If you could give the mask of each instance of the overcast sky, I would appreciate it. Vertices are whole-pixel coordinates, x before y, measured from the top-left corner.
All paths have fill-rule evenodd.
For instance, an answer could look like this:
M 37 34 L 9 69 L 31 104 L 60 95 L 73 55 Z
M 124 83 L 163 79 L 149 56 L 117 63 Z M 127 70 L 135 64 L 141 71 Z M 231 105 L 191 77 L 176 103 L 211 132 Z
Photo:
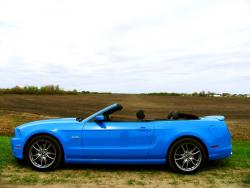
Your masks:
M 86 1 L 82 0 L 43 0 L 39 1 L 33 0 L 0 0 L 0 87 L 11 87 L 16 86 L 58 84 L 65 89 L 72 89 L 96 91 L 135 93 L 146 92 L 191 92 L 204 90 L 217 92 L 250 93 L 250 0 L 174 0 L 170 1 L 164 0 L 141 1 L 137 0 L 101 0 L 97 1 L 93 0 Z

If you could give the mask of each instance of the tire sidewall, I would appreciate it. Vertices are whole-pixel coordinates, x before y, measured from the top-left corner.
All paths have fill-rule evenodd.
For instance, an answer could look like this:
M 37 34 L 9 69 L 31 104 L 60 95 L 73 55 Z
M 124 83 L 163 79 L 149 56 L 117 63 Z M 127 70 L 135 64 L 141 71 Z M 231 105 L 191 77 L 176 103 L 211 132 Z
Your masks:
M 50 136 L 46 135 L 40 135 L 33 138 L 29 141 L 28 142 L 27 146 L 25 147 L 25 151 L 24 155 L 25 161 L 27 161 L 30 166 L 34 169 L 40 171 L 48 171 L 53 170 L 61 163 L 62 159 L 62 150 L 60 145 L 57 140 Z M 34 143 L 40 140 L 47 140 L 51 142 L 55 148 L 56 152 L 56 158 L 53 164 L 46 168 L 39 168 L 32 164 L 32 162 L 30 160 L 29 154 L 30 148 L 32 145 Z
M 172 171 L 184 174 L 191 174 L 195 173 L 201 169 L 204 165 L 207 159 L 207 155 L 204 147 L 200 142 L 195 139 L 191 138 L 184 138 L 179 140 L 177 140 L 171 147 L 168 156 L 168 162 L 170 166 L 171 170 L 174 170 Z M 196 146 L 200 149 L 202 157 L 201 163 L 200 164 L 195 170 L 191 171 L 184 171 L 179 168 L 175 163 L 174 156 L 176 149 L 182 144 L 184 144 L 185 143 L 189 144 L 188 143 L 192 144 Z

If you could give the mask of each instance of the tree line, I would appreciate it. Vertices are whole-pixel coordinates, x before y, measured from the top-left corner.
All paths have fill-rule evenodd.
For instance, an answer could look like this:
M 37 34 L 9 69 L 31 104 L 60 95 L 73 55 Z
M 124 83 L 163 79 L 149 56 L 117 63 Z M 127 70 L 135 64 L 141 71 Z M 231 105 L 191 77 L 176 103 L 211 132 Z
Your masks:
M 75 89 L 73 90 L 65 90 L 57 85 L 46 85 L 41 87 L 33 86 L 28 86 L 20 87 L 22 86 L 17 86 L 10 88 L 0 88 L 0 94 L 24 94 L 43 95 L 62 95 L 66 94 L 70 95 L 89 94 L 99 94 L 97 93 L 104 94 L 113 94 L 109 92 L 101 92 L 79 91 Z M 203 91 L 199 92 L 187 93 L 165 92 L 145 93 L 140 93 L 143 95 L 147 95 L 168 96 L 190 96 L 209 97 L 250 97 L 250 95 L 248 94 L 240 94 L 220 93 L 216 93 L 208 91 L 207 92 Z
M 145 95 L 150 95 L 167 96 L 191 96 L 208 97 L 250 97 L 250 94 L 239 94 L 223 93 L 218 93 L 207 91 L 208 92 L 204 91 L 200 91 L 202 92 L 185 93 L 166 92 L 147 93 L 142 93 Z
M 94 93 L 96 92 L 82 91 L 77 91 L 76 89 L 72 90 L 65 90 L 59 87 L 59 85 L 47 85 L 45 86 L 38 87 L 36 86 L 25 86 L 23 87 L 17 86 L 10 88 L 0 88 L 0 94 L 34 94 L 39 95 L 41 94 L 56 95 L 70 94 L 74 95 L 88 93 Z

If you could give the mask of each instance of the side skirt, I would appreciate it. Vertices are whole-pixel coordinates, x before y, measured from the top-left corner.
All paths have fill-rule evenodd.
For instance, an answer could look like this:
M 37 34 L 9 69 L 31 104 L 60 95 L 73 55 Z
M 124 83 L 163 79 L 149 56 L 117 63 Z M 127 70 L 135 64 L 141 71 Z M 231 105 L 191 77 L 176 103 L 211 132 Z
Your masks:
M 65 163 L 70 164 L 78 163 L 83 164 L 165 164 L 166 162 L 166 160 L 164 159 L 67 159 L 66 158 Z

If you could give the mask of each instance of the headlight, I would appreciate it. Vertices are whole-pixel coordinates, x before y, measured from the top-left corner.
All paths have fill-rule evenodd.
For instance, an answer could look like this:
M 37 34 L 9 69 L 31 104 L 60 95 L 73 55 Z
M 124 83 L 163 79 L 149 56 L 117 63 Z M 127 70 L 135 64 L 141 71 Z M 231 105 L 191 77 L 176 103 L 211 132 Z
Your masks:
M 15 137 L 21 137 L 21 133 L 20 129 L 16 128 L 15 129 Z

